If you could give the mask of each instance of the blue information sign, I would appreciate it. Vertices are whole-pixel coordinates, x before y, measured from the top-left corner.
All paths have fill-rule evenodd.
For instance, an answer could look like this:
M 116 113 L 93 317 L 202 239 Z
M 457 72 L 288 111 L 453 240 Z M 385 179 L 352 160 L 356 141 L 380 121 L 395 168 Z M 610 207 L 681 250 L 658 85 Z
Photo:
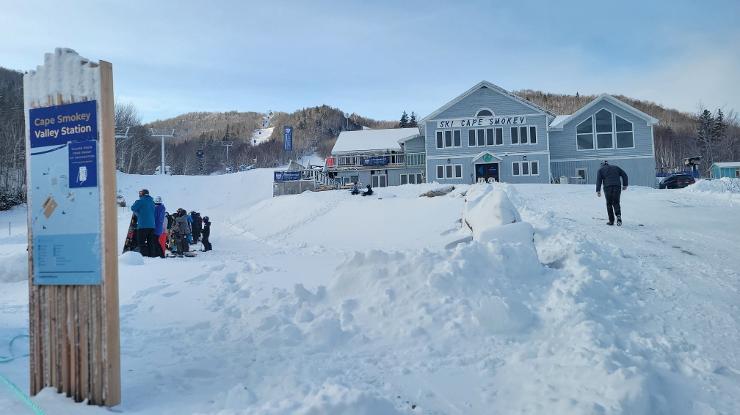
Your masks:
M 41 285 L 96 285 L 102 282 L 101 241 L 101 203 L 99 183 L 97 104 L 95 100 L 43 108 L 29 109 L 28 144 L 31 148 L 29 164 L 29 214 L 31 215 L 34 283 Z
M 68 155 L 69 159 L 69 188 L 92 187 L 97 187 L 97 141 L 86 141 L 70 142 L 69 149 Z
M 284 150 L 287 151 L 292 151 L 293 147 L 293 127 L 291 126 L 285 126 L 284 129 Z
M 49 107 L 29 109 L 29 119 L 30 143 L 32 148 L 60 145 L 71 141 L 92 140 L 97 140 L 96 100 L 82 102 Z
M 295 181 L 300 180 L 302 175 L 300 171 L 274 171 L 274 182 Z

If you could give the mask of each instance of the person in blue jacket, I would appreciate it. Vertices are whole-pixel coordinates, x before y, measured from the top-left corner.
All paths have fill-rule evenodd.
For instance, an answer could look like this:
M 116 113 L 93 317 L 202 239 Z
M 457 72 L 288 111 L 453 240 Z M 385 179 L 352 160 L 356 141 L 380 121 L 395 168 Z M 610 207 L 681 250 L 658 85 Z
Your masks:
M 156 246 L 157 243 L 155 235 L 155 210 L 154 201 L 146 188 L 139 191 L 139 198 L 131 207 L 132 212 L 137 216 L 137 238 L 141 255 L 151 257 L 157 256 L 158 250 Z

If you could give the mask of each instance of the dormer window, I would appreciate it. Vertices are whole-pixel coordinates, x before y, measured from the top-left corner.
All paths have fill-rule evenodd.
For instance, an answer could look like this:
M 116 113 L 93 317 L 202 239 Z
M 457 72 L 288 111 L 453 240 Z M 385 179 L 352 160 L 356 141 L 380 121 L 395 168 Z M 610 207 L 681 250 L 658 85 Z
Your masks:
M 482 109 L 478 111 L 476 115 L 477 117 L 488 116 L 493 116 L 493 114 L 491 110 L 486 109 Z

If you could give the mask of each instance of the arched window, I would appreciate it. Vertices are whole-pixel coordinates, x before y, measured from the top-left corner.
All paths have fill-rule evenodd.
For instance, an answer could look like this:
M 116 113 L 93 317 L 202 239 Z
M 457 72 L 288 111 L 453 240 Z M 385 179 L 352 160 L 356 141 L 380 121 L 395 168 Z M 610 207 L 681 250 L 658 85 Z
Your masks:
M 483 116 L 491 116 L 493 115 L 492 111 L 491 111 L 487 109 L 482 109 L 477 112 L 476 116 L 480 117 Z
M 580 150 L 592 150 L 594 147 L 593 129 L 593 125 L 592 116 L 577 125 L 577 148 Z

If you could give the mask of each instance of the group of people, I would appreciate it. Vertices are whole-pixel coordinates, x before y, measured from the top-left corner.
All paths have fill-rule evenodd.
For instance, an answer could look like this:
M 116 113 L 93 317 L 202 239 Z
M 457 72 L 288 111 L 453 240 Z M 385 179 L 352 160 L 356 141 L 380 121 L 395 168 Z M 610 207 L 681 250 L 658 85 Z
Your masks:
M 369 196 L 373 194 L 372 186 L 368 184 L 366 187 L 366 190 L 361 192 L 359 189 L 359 185 L 357 181 L 354 181 L 350 193 L 353 195 L 361 194 L 363 196 Z
M 201 217 L 200 213 L 193 211 L 189 213 L 183 208 L 178 208 L 176 212 L 171 214 L 167 212 L 161 197 L 152 198 L 147 189 L 140 189 L 139 198 L 131 207 L 133 214 L 131 225 L 123 251 L 138 250 L 142 256 L 165 258 L 168 250 L 175 256 L 181 257 L 191 250 L 189 246 L 201 242 L 203 246 L 202 252 L 213 250 L 209 239 L 210 235 L 211 222 L 208 216 Z

